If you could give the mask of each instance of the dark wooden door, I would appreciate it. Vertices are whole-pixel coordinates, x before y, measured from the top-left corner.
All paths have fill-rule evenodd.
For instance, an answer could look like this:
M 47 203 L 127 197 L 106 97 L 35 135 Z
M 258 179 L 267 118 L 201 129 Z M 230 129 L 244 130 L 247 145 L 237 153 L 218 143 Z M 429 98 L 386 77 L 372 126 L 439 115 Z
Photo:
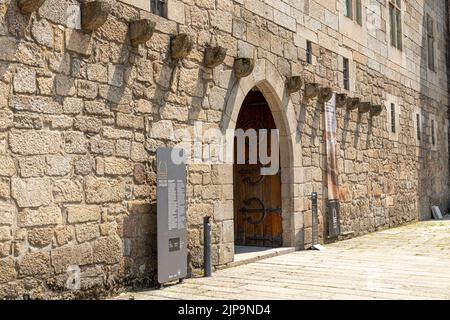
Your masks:
M 282 247 L 281 183 L 281 176 L 279 171 L 277 175 L 267 176 L 261 174 L 260 170 L 262 166 L 258 159 L 258 164 L 249 164 L 248 143 L 246 145 L 246 155 L 245 153 L 246 164 L 237 164 L 237 146 L 235 142 L 234 188 L 235 245 L 270 247 Z M 276 129 L 275 123 L 269 107 L 263 95 L 258 91 L 251 91 L 245 100 L 241 109 L 238 119 L 236 129 L 254 129 L 258 132 L 259 129 Z M 271 145 L 270 136 L 268 133 L 267 154 L 270 155 L 270 149 Z M 260 146 L 258 134 L 258 151 Z M 265 147 L 267 144 L 261 144 Z

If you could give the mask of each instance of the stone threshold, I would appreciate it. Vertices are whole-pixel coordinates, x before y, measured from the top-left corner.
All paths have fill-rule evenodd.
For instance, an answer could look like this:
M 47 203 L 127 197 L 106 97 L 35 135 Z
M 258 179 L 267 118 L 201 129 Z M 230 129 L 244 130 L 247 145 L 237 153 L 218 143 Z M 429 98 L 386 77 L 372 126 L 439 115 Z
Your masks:
M 217 270 L 235 267 L 247 264 L 277 256 L 288 254 L 297 251 L 295 247 L 289 247 L 273 248 L 261 247 L 239 246 L 235 246 L 235 252 L 234 261 L 222 266 L 218 267 Z

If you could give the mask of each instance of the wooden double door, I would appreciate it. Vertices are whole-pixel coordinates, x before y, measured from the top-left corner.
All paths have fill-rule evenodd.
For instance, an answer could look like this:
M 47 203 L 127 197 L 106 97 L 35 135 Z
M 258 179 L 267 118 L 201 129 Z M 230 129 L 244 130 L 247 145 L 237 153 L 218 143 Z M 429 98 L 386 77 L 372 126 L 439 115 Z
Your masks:
M 259 155 L 256 164 L 249 164 L 249 139 L 246 139 L 245 150 L 245 164 L 238 164 L 238 141 L 235 137 L 234 191 L 234 198 L 235 244 L 245 246 L 276 247 L 282 246 L 282 219 L 281 196 L 281 171 L 274 175 L 261 175 L 261 164 Z M 257 136 L 258 155 L 261 147 L 267 148 L 266 154 L 270 156 L 271 144 L 270 129 L 276 129 L 275 122 L 268 104 L 260 91 L 251 91 L 246 98 L 242 106 L 237 122 L 236 129 L 241 129 L 245 132 L 249 129 L 255 129 Z M 262 143 L 258 134 L 260 129 L 268 129 L 267 142 Z

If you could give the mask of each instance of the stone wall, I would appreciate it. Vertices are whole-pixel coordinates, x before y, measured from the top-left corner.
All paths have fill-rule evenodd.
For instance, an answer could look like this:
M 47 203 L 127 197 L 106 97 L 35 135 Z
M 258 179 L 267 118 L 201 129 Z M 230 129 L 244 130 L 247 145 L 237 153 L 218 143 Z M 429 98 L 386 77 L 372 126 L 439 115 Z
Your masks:
M 387 111 L 370 121 L 368 116 L 339 109 L 338 114 L 339 167 L 342 198 L 342 222 L 345 233 L 356 235 L 429 216 L 430 204 L 448 207 L 447 80 L 443 42 L 437 42 L 438 67 L 435 74 L 426 69 L 421 29 L 425 1 L 418 1 L 419 7 L 405 3 L 404 18 L 405 47 L 402 53 L 390 52 L 384 2 L 365 3 L 364 22 L 372 16 L 377 27 L 375 31 L 365 23 L 361 31 L 342 16 L 342 3 L 338 1 L 285 1 L 203 0 L 169 1 L 168 20 L 119 1 L 114 2 L 112 13 L 100 29 L 91 34 L 80 31 L 80 3 L 75 0 L 46 0 L 38 12 L 27 15 L 19 13 L 15 0 L 0 1 L 0 297 L 14 298 L 29 294 L 32 298 L 89 296 L 129 286 L 150 286 L 155 284 L 156 269 L 155 152 L 158 147 L 175 145 L 174 132 L 184 129 L 192 133 L 194 121 L 201 121 L 205 128 L 222 128 L 225 107 L 237 80 L 232 70 L 235 57 L 253 57 L 272 65 L 280 78 L 300 74 L 305 82 L 318 82 L 342 93 L 342 55 L 350 59 L 352 72 L 352 91 L 346 93 L 381 100 L 388 105 L 392 96 L 401 106 L 399 135 L 394 139 L 388 133 Z M 291 182 L 294 198 L 291 209 L 296 215 L 295 225 L 285 224 L 291 231 L 288 244 L 307 249 L 311 242 L 311 221 L 309 196 L 313 190 L 319 192 L 322 237 L 325 241 L 325 150 L 323 132 L 323 107 L 315 101 L 307 101 L 301 92 L 285 97 L 294 108 L 298 150 L 292 153 L 298 178 Z M 230 165 L 195 164 L 189 166 L 188 207 L 190 273 L 196 273 L 202 263 L 202 217 L 213 214 L 213 263 L 217 267 L 233 260 L 233 182 Z M 128 22 L 145 18 L 156 22 L 156 30 L 151 40 L 137 48 L 129 45 Z M 194 40 L 193 50 L 186 59 L 176 62 L 169 58 L 170 36 L 182 32 L 188 33 Z M 206 44 L 218 44 L 228 49 L 224 63 L 213 70 L 202 65 Z M 441 1 L 434 1 L 427 9 L 435 15 L 441 41 L 447 32 Z M 416 142 L 413 117 L 417 107 L 423 116 L 423 140 Z M 429 118 L 435 116 L 438 127 L 437 147 L 431 146 Z M 307 38 L 313 43 L 313 65 L 305 64 Z

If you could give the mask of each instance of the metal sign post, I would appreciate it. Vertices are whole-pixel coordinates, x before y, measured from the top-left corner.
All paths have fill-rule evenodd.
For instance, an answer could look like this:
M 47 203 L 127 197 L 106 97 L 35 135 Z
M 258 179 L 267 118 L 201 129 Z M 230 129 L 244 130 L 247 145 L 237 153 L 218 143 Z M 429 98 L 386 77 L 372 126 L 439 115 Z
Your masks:
M 160 148 L 157 151 L 157 220 L 158 272 L 158 280 L 160 284 L 176 280 L 181 280 L 187 277 L 187 237 L 186 214 L 186 185 L 187 181 L 186 172 L 186 163 L 183 149 Z

